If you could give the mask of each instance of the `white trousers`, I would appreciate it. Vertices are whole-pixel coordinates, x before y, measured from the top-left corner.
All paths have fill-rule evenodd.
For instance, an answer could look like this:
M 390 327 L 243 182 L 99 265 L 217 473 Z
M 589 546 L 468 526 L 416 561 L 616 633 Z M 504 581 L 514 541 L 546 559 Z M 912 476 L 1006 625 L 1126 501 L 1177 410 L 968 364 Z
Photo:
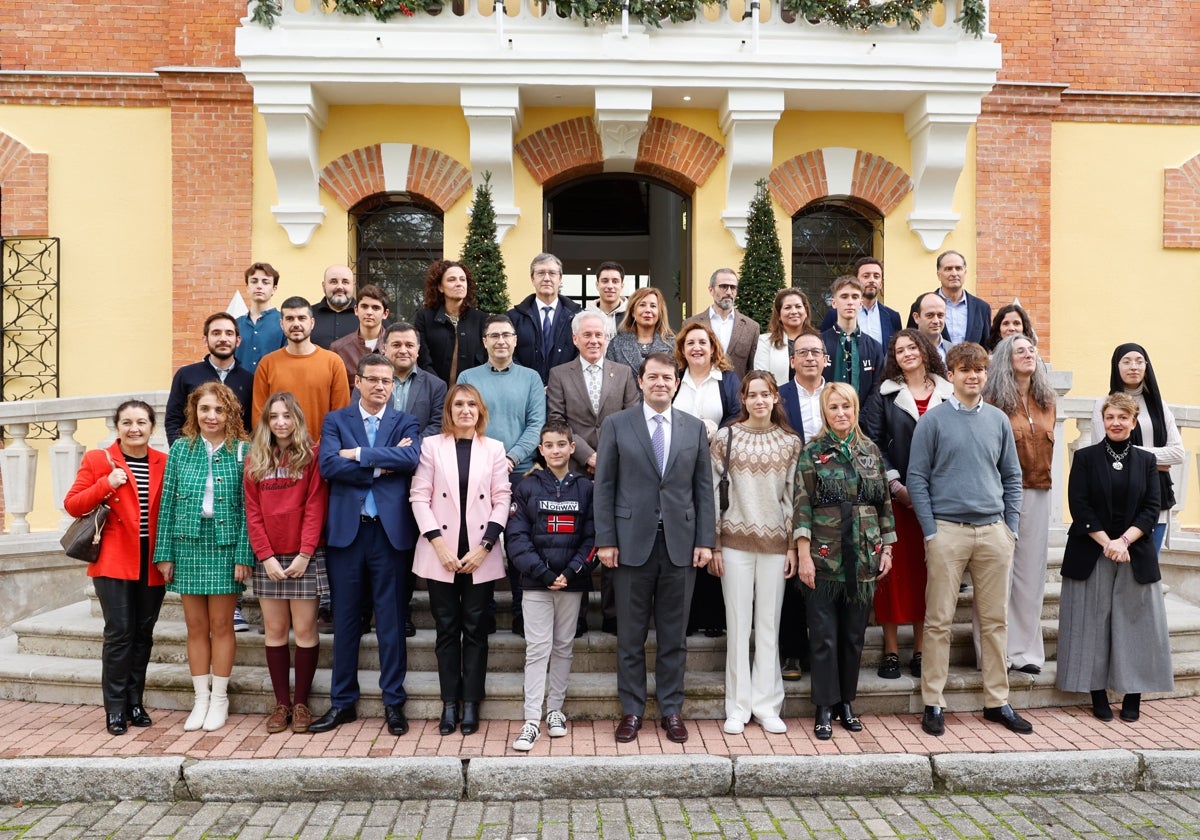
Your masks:
M 573 655 L 574 637 L 581 603 L 580 592 L 553 591 L 548 590 L 524 590 L 523 595 L 523 608 L 526 651 L 524 694 L 524 708 L 525 720 L 541 721 L 543 698 L 546 698 L 546 711 L 561 710 L 566 696 Z M 549 692 L 547 697 L 547 674 L 549 678 Z
M 784 555 L 763 554 L 723 548 L 724 571 L 722 582 L 727 622 L 726 717 L 748 723 L 752 715 L 761 719 L 780 716 L 784 698 L 784 689 L 777 649 L 778 629 L 784 594 Z M 755 650 L 752 664 L 750 650 L 752 630 Z

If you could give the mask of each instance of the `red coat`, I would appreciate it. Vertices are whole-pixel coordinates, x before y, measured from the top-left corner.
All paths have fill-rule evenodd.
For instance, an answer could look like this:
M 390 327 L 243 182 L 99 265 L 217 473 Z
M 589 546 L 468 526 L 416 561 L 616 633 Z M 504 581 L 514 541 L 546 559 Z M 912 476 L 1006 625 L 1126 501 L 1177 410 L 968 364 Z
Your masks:
M 250 544 L 257 560 L 261 562 L 270 557 L 283 554 L 305 553 L 311 556 L 323 542 L 322 534 L 326 520 L 328 503 L 328 486 L 320 474 L 318 464 L 319 448 L 314 446 L 312 459 L 299 478 L 268 478 L 256 483 L 247 476 L 244 482 L 247 527 Z
M 64 498 L 64 508 L 68 514 L 78 517 L 90 512 L 101 503 L 107 503 L 111 511 L 104 529 L 99 559 L 88 567 L 88 576 L 130 580 L 138 580 L 140 570 L 140 505 L 136 484 L 132 481 L 114 491 L 108 483 L 108 476 L 112 470 L 102 449 L 85 452 L 77 477 Z M 151 448 L 148 453 L 150 479 L 149 552 L 153 556 L 167 454 Z M 114 442 L 107 450 L 117 467 L 127 468 L 119 443 Z M 152 562 L 149 568 L 148 585 L 161 586 L 166 583 Z

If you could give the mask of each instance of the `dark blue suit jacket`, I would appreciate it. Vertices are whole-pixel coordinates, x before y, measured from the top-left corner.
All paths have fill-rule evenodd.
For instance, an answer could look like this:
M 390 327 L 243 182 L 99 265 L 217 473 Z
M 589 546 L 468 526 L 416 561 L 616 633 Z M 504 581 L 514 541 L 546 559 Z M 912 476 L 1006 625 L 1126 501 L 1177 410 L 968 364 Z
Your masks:
M 877 379 L 881 376 L 884 363 L 885 352 L 882 346 L 868 335 L 860 331 L 858 338 L 860 365 L 858 394 L 861 407 L 877 386 Z M 838 340 L 836 332 L 832 327 L 820 333 L 829 357 L 823 375 L 827 382 L 833 381 L 834 355 L 837 351 Z
M 329 485 L 329 512 L 327 520 L 327 544 L 337 548 L 349 547 L 357 535 L 363 504 L 368 490 L 373 491 L 381 522 L 392 546 L 397 550 L 413 549 L 418 536 L 408 500 L 410 479 L 419 462 L 421 441 L 416 420 L 412 415 L 387 406 L 376 436 L 376 446 L 368 446 L 366 430 L 357 401 L 349 406 L 327 414 L 323 422 L 319 465 L 321 473 Z M 360 462 L 341 457 L 339 450 L 361 447 Z M 403 447 L 396 446 L 403 438 L 410 438 L 411 445 Z M 373 472 L 378 468 L 387 471 L 376 477 Z
M 901 329 L 901 319 L 898 311 L 879 303 L 882 341 L 881 342 L 885 355 L 892 335 Z M 819 328 L 822 333 L 836 324 L 837 320 L 837 313 L 835 308 L 829 308 Z
M 805 445 L 807 441 L 803 426 L 803 419 L 798 400 L 798 387 L 793 379 L 779 387 L 780 398 L 789 424 Z
M 965 291 L 968 308 L 967 326 L 964 340 L 985 345 L 990 335 L 992 315 L 990 305 L 985 301 Z M 910 312 L 907 324 L 908 328 L 918 328 L 915 319 L 915 312 Z M 945 328 L 942 334 L 946 341 L 950 339 L 948 332 Z
M 517 337 L 517 342 L 514 357 L 517 364 L 537 371 L 544 386 L 548 382 L 550 368 L 577 358 L 578 351 L 572 340 L 571 321 L 581 308 L 572 300 L 560 294 L 552 323 L 552 345 L 549 357 L 543 355 L 540 305 L 536 296 L 531 294 L 506 314 L 512 320 Z

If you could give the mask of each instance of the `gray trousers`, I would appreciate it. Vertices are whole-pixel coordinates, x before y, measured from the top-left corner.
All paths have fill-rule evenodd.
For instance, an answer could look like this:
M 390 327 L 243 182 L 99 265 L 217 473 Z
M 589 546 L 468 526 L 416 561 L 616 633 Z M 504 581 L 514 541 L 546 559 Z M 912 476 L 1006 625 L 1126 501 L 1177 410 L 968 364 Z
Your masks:
M 525 590 L 523 597 L 526 649 L 524 695 L 524 715 L 526 721 L 540 721 L 544 697 L 547 711 L 561 710 L 566 696 L 573 655 L 574 635 L 580 609 L 580 592 L 541 590 Z M 547 694 L 547 664 L 550 692 Z

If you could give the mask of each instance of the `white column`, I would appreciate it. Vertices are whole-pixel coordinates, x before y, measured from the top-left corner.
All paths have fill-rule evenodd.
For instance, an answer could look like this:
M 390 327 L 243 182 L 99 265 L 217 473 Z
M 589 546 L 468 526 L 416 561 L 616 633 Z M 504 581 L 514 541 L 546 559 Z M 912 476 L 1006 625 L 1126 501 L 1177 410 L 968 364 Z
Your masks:
M 1054 545 L 1065 545 L 1066 533 L 1064 518 L 1064 496 L 1067 478 L 1065 431 L 1066 416 L 1062 407 L 1062 400 L 1071 389 L 1073 382 L 1073 374 L 1069 371 L 1052 371 L 1050 373 L 1050 382 L 1056 393 L 1057 408 L 1054 432 L 1054 442 L 1052 466 L 1052 480 L 1050 526 L 1050 542 Z
M 474 189 L 482 185 L 485 171 L 491 173 L 490 183 L 497 224 L 497 241 L 502 242 L 506 234 L 518 221 L 521 211 L 515 204 L 514 171 L 514 138 L 522 119 L 519 88 L 515 86 L 493 87 L 463 86 L 460 95 L 460 100 L 470 133 L 470 166 Z
M 309 83 L 270 84 L 258 83 L 254 89 L 255 104 L 266 125 L 267 153 L 277 183 L 278 203 L 270 208 L 277 221 L 286 231 L 290 242 L 297 246 L 307 245 L 317 228 L 324 222 L 325 210 L 319 199 L 320 169 L 318 155 L 318 142 L 327 120 L 327 106 Z
M 60 439 L 49 447 L 52 487 L 55 503 L 61 512 L 59 527 L 63 531 L 74 518 L 65 512 L 63 503 L 67 492 L 72 485 L 78 472 L 86 447 L 79 443 L 74 436 L 78 426 L 77 419 L 64 419 L 57 422 Z
M 755 195 L 755 182 L 768 177 L 774 162 L 773 136 L 775 127 L 784 109 L 784 92 L 780 90 L 732 90 L 728 92 L 720 113 L 720 127 L 726 138 L 727 204 L 720 218 L 740 247 L 745 248 L 749 206 Z
M 35 493 L 37 462 L 37 451 L 30 447 L 25 440 L 29 432 L 30 423 L 9 423 L 6 429 L 12 440 L 0 453 L 0 476 L 3 480 L 3 489 L 6 513 L 12 518 L 9 534 L 29 534 L 31 529 L 26 516 L 32 511 Z
M 928 94 L 921 96 L 905 115 L 905 129 L 911 143 L 913 191 L 913 210 L 908 219 L 910 229 L 917 234 L 927 251 L 936 251 L 955 227 L 961 216 L 953 210 L 954 193 L 965 164 L 967 137 L 981 110 L 981 98 L 987 91 L 976 93 Z

